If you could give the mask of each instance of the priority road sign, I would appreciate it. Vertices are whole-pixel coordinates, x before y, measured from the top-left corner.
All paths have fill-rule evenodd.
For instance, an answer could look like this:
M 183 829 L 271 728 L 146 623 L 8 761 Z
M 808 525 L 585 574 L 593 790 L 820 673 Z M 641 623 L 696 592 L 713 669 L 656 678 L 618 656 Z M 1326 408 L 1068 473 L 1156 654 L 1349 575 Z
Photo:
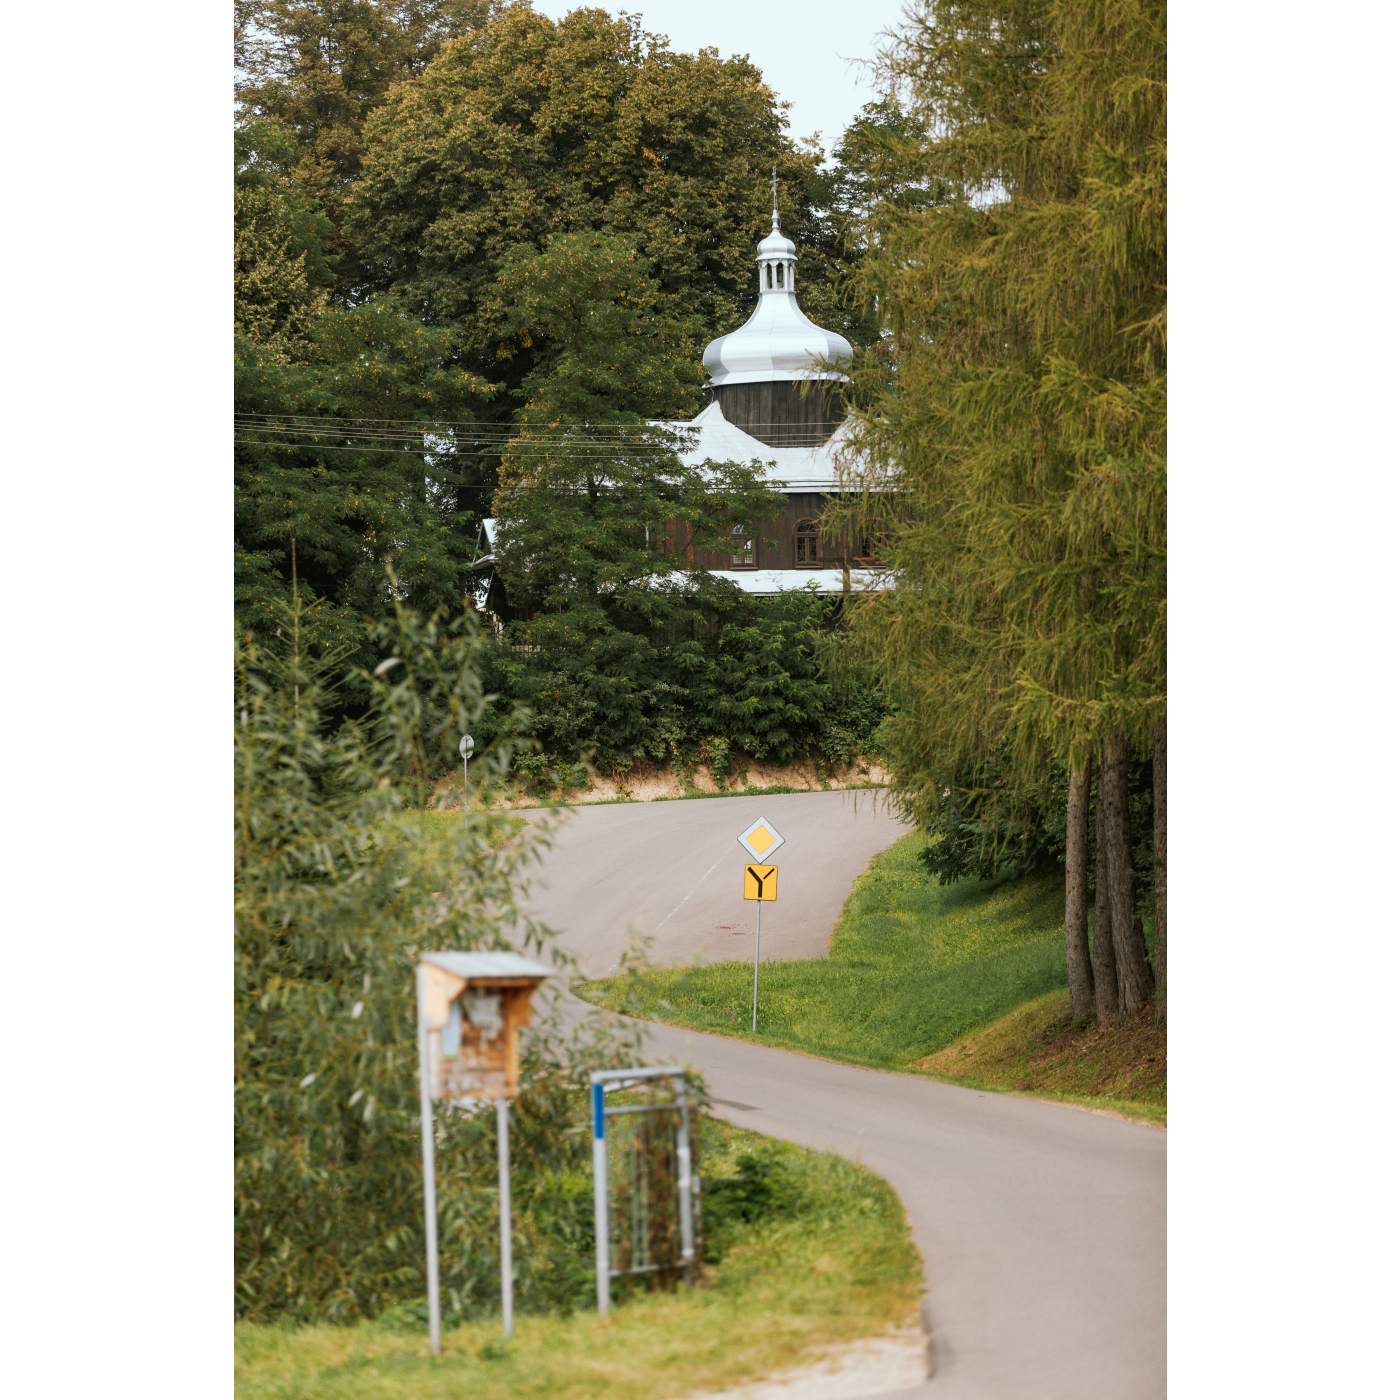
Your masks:
M 744 898 L 747 900 L 776 901 L 777 866 L 770 865 L 746 864 L 745 868 L 744 881 Z
M 763 860 L 770 857 L 784 843 L 784 839 L 766 818 L 761 817 L 736 838 L 754 860 Z

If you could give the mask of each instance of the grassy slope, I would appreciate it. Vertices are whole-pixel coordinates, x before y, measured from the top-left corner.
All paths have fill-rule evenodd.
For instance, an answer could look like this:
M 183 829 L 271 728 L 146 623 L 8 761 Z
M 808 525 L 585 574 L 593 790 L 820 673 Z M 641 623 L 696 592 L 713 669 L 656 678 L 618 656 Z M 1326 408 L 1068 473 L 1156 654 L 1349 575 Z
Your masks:
M 614 1010 L 876 1067 L 906 1068 L 1023 1002 L 1065 984 L 1062 886 L 1055 877 L 997 884 L 968 881 L 941 888 L 917 860 L 922 838 L 912 833 L 878 856 L 855 883 L 824 960 L 760 964 L 758 1034 L 749 1032 L 753 965 L 735 961 L 699 968 L 654 970 L 581 984 L 579 994 Z
M 819 1347 L 867 1336 L 914 1321 L 922 1273 L 897 1196 L 879 1177 L 834 1155 L 809 1152 L 707 1119 L 701 1169 L 708 1179 L 733 1174 L 733 1157 L 743 1150 L 773 1157 L 793 1186 L 797 1205 L 787 1213 L 731 1229 L 724 1256 L 694 1291 L 643 1294 L 617 1306 L 606 1320 L 588 1312 L 569 1318 L 519 1317 L 513 1344 L 501 1346 L 498 1322 L 472 1323 L 444 1333 L 442 1357 L 431 1357 L 422 1324 L 284 1327 L 239 1323 L 235 1333 L 237 1394 L 245 1400 L 501 1400 L 507 1397 L 547 1396 L 554 1400 L 658 1400 L 695 1389 L 734 1385 L 810 1359 Z
M 949 1080 L 982 1088 L 1006 1089 L 1063 1099 L 1165 1123 L 1167 1102 L 1166 1030 L 1153 1029 L 1151 1008 L 1130 1026 L 1103 1031 L 1092 1025 L 1075 1025 L 1071 1018 L 1068 991 L 1056 991 L 1030 1001 L 989 1026 L 920 1061 L 917 1067 Z

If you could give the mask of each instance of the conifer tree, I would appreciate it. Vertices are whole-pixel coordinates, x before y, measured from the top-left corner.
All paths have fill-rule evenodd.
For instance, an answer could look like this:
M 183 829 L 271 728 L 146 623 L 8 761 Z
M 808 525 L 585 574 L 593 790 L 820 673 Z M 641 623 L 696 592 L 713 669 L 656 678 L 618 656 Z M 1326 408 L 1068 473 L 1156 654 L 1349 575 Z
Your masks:
M 1165 6 L 1161 0 L 918 0 L 882 58 L 912 111 L 926 115 L 933 139 L 905 143 L 903 159 L 949 189 L 946 203 L 919 210 L 885 206 L 880 250 L 866 263 L 860 286 L 887 309 L 888 335 L 857 371 L 858 426 L 848 469 L 852 499 L 834 514 L 876 520 L 899 586 L 859 608 L 858 628 L 902 702 L 894 728 L 900 789 L 917 816 L 934 810 L 950 759 L 1002 749 L 1028 774 L 1058 758 L 1082 784 L 1091 753 L 1102 752 L 1099 810 L 1101 884 L 1096 915 L 1094 984 L 1101 1015 L 1132 1016 L 1153 987 L 1137 919 L 1124 799 L 1114 784 L 1128 753 L 1145 753 L 1165 708 Z M 1087 876 L 1081 842 L 1070 886 Z M 1071 961 L 1080 934 L 1066 921 Z M 1112 944 L 1102 912 L 1112 906 Z

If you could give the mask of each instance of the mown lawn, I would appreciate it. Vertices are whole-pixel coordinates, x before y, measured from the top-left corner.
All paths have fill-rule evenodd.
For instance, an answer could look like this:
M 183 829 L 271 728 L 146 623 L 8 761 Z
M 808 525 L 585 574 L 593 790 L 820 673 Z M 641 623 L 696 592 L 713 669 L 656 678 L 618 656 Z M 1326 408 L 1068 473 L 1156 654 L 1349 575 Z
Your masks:
M 917 860 L 923 837 L 911 832 L 875 858 L 853 887 L 824 960 L 760 963 L 758 1030 L 750 1032 L 753 964 L 738 962 L 669 970 L 645 969 L 623 976 L 581 983 L 575 988 L 583 998 L 617 1011 L 875 1067 L 907 1068 L 1021 1004 L 1066 984 L 1063 938 L 1063 883 L 1055 876 L 1004 882 L 964 881 L 942 888 Z
M 610 1316 L 518 1317 L 514 1341 L 503 1344 L 497 1320 L 472 1323 L 444 1331 L 442 1356 L 431 1355 L 417 1307 L 400 1308 L 396 1317 L 348 1326 L 235 1325 L 236 1393 L 245 1400 L 490 1400 L 532 1396 L 561 1400 L 661 1400 L 697 1389 L 731 1386 L 813 1359 L 821 1348 L 916 1323 L 922 1271 L 900 1204 L 892 1189 L 874 1174 L 835 1155 L 812 1152 L 706 1119 L 699 1167 L 706 1183 L 738 1179 L 737 1160 L 747 1153 L 766 1169 L 767 1194 L 745 1196 L 747 1220 L 733 1213 L 711 1230 L 711 1263 L 695 1289 L 641 1294 L 616 1305 Z

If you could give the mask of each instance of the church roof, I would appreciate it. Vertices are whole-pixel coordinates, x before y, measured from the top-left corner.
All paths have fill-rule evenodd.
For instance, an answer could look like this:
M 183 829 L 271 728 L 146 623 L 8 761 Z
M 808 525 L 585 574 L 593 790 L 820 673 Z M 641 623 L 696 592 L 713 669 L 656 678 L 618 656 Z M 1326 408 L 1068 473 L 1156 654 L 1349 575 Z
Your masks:
M 841 335 L 815 325 L 801 312 L 795 292 L 796 246 L 781 234 L 775 194 L 771 234 L 757 245 L 760 299 L 746 323 L 740 329 L 711 341 L 703 353 L 703 363 L 714 385 L 794 381 L 809 379 L 843 380 L 845 376 L 835 371 L 813 371 L 815 361 L 849 361 L 853 353 L 850 343 Z
M 849 419 L 842 423 L 826 441 L 816 446 L 774 448 L 727 421 L 718 403 L 711 403 L 690 423 L 665 425 L 689 432 L 694 430 L 692 447 L 678 454 L 687 465 L 701 465 L 705 460 L 746 462 L 756 459 L 764 464 L 764 473 L 769 487 L 789 493 L 830 492 L 838 489 L 836 455 L 844 445 L 851 428 Z

